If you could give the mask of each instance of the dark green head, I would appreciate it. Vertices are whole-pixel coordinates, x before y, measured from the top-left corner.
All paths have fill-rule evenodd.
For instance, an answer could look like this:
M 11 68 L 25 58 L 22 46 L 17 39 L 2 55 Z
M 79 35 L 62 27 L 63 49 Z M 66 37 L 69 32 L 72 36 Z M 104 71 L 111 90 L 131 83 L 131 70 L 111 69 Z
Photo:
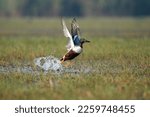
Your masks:
M 87 43 L 91 42 L 83 38 L 81 38 L 80 41 L 81 45 L 80 45 L 83 49 L 83 43 Z
M 91 42 L 83 38 L 80 39 L 81 44 L 88 42 L 87 43 Z

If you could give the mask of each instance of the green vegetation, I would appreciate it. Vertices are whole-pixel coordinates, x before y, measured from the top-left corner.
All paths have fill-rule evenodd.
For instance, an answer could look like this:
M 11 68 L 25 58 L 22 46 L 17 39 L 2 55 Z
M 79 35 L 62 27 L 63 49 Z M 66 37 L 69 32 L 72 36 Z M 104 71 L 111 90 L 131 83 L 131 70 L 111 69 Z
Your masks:
M 150 29 L 149 25 L 150 21 L 149 18 L 142 19 L 126 18 L 119 19 L 115 18 L 78 19 L 82 31 L 82 35 L 92 42 L 84 46 L 84 52 L 80 56 L 73 60 L 74 64 L 72 67 L 76 69 L 89 68 L 91 71 L 84 73 L 83 72 L 74 74 L 71 73 L 55 74 L 51 72 L 44 74 L 41 70 L 40 74 L 34 74 L 14 72 L 1 72 L 1 68 L 4 67 L 14 66 L 21 67 L 25 65 L 34 67 L 33 60 L 37 57 L 47 56 L 52 55 L 59 58 L 66 52 L 65 45 L 67 41 L 63 35 L 59 19 L 0 19 L 0 99 L 150 99 Z M 69 28 L 70 19 L 65 19 Z

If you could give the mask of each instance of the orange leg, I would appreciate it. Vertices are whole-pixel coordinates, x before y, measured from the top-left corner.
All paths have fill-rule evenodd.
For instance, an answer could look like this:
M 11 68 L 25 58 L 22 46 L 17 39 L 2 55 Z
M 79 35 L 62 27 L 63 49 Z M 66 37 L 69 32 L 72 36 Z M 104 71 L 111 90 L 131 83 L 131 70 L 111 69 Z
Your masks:
M 63 64 L 64 62 L 64 60 L 61 60 L 60 63 Z
M 61 63 L 62 64 L 66 67 L 72 66 L 72 63 L 69 61 L 66 62 L 66 64 L 64 64 L 64 60 L 62 60 Z

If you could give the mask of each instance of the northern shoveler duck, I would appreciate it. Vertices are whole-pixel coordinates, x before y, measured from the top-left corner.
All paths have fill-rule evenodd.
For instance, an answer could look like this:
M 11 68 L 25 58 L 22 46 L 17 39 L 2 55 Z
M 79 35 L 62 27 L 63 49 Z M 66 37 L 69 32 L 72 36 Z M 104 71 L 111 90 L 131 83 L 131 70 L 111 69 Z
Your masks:
M 80 29 L 78 24 L 77 23 L 75 17 L 72 21 L 71 26 L 71 35 L 63 19 L 62 20 L 62 25 L 65 38 L 66 36 L 69 40 L 68 43 L 66 47 L 68 51 L 67 52 L 60 60 L 61 62 L 62 63 L 67 60 L 71 60 L 78 56 L 82 51 L 83 49 L 83 44 L 87 42 L 91 42 L 83 38 L 80 38 Z

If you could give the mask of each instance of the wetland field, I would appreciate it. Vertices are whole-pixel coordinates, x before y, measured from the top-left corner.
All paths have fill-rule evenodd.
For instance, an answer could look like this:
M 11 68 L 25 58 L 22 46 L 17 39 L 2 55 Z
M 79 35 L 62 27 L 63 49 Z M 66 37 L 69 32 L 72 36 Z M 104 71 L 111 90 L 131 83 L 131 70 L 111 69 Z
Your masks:
M 65 44 L 67 44 L 67 40 L 64 36 L 62 30 L 61 22 L 60 18 L 12 18 L 8 19 L 4 18 L 0 18 L 0 99 L 66 99 L 94 99 L 98 100 L 109 99 L 150 99 L 150 17 L 136 18 L 119 18 L 101 17 L 99 18 L 77 18 L 78 23 L 79 23 L 82 36 L 91 41 L 91 43 L 85 44 L 84 47 L 83 53 L 73 60 L 71 61 L 72 65 L 66 67 L 57 63 L 59 60 L 66 52 Z M 35 60 L 41 58 L 42 56 L 42 61 L 46 62 L 54 60 L 48 69 L 42 68 L 35 64 Z M 69 18 L 64 18 L 69 29 L 70 29 L 71 18 Z M 58 69 L 54 69 L 53 66 L 58 67 Z M 60 65 L 56 66 L 56 64 Z

